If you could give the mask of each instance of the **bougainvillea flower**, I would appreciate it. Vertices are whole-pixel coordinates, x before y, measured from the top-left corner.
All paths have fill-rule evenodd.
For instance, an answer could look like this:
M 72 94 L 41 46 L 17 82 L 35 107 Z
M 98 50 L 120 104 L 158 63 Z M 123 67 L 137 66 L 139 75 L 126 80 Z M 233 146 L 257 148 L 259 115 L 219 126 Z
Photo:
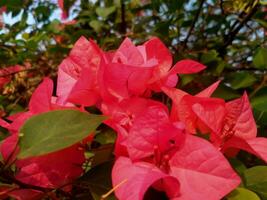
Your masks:
M 97 104 L 104 101 L 119 101 L 136 96 L 146 97 L 150 96 L 151 90 L 160 91 L 162 86 L 173 87 L 177 84 L 178 79 L 177 74 L 194 73 L 203 70 L 205 66 L 195 61 L 189 60 L 185 60 L 178 62 L 171 70 L 172 64 L 172 58 L 170 52 L 158 38 L 153 38 L 142 45 L 136 46 L 132 43 L 130 39 L 126 38 L 115 52 L 104 52 L 91 40 L 89 41 L 82 36 L 75 44 L 68 57 L 60 64 L 58 74 L 58 86 L 57 91 L 58 99 L 58 103 L 63 104 L 69 102 L 85 106 L 89 106 Z
M 81 37 L 75 44 L 68 57 L 60 64 L 58 72 L 57 89 L 57 97 L 58 95 L 57 104 L 63 104 L 63 106 L 66 102 L 70 102 L 85 105 L 87 106 L 95 104 L 98 98 L 98 90 L 97 79 L 98 79 L 97 75 L 100 62 L 102 56 L 102 52 L 94 42 L 83 37 Z
M 16 166 L 19 170 L 16 174 L 15 178 L 20 181 L 32 185 L 47 188 L 56 188 L 69 182 L 83 173 L 82 164 L 85 160 L 84 155 L 84 150 L 80 148 L 78 144 L 71 147 L 47 155 L 15 161 Z M 56 109 L 64 109 L 62 106 L 54 104 L 52 96 L 53 90 L 53 81 L 47 78 L 46 77 L 33 94 L 29 104 L 29 111 L 18 114 L 10 118 L 14 120 L 11 124 L 1 123 L 11 132 L 11 136 L 5 139 L 0 146 L 0 150 L 5 162 L 12 162 L 15 158 L 17 150 L 18 152 L 17 146 L 19 129 L 27 119 L 36 114 Z
M 240 179 L 220 152 L 211 144 L 205 140 L 188 134 L 184 143 L 170 158 L 168 155 L 158 151 L 154 157 L 160 156 L 162 159 L 154 159 L 154 162 L 138 161 L 134 162 L 130 159 L 125 157 L 118 158 L 114 165 L 112 172 L 112 176 L 113 186 L 120 185 L 115 191 L 117 198 L 121 200 L 143 200 L 146 192 L 151 187 L 157 190 L 165 192 L 169 199 L 178 200 L 194 200 L 198 199 L 219 200 L 240 184 Z
M 253 154 L 259 157 L 267 162 L 267 139 L 260 137 L 256 137 L 257 133 L 257 129 L 256 125 L 246 92 L 244 95 L 239 98 L 226 103 L 225 107 L 226 111 L 225 115 L 223 116 L 223 120 L 213 121 L 213 123 L 210 123 L 210 115 L 208 115 L 204 109 L 198 109 L 194 108 L 194 111 L 199 118 L 210 128 L 212 133 L 211 138 L 213 143 L 220 148 L 225 152 L 230 149 L 241 149 Z
M 176 121 L 178 120 L 181 121 L 185 124 L 186 130 L 190 133 L 195 134 L 199 129 L 203 133 L 207 132 L 209 129 L 195 113 L 193 109 L 205 109 L 206 115 L 213 115 L 209 117 L 210 123 L 214 125 L 214 122 L 222 121 L 225 111 L 225 103 L 222 99 L 214 98 L 210 98 L 211 95 L 217 87 L 219 83 L 219 80 L 204 90 L 194 96 L 190 95 L 182 90 L 174 88 L 168 88 L 164 87 L 163 90 L 172 100 L 171 120 Z
M 110 56 L 109 61 L 104 68 L 103 79 L 105 83 L 105 87 L 115 96 L 119 99 L 128 98 L 132 96 L 143 96 L 151 90 L 158 92 L 161 91 L 161 86 L 172 87 L 176 85 L 178 80 L 177 73 L 184 74 L 191 73 L 195 73 L 205 69 L 205 66 L 193 60 L 183 60 L 179 62 L 171 69 L 172 65 L 172 57 L 170 52 L 158 38 L 153 38 L 142 45 L 136 47 L 127 37 L 116 52 Z
M 112 128 L 117 131 L 117 137 L 114 152 L 116 156 L 122 156 L 122 155 L 126 156 L 128 155 L 126 146 L 122 145 L 123 142 L 128 138 L 129 132 L 133 124 L 133 122 L 137 117 L 138 119 L 140 114 L 141 116 L 145 110 L 151 107 L 155 107 L 160 108 L 165 112 L 167 112 L 167 107 L 163 104 L 154 100 L 137 97 L 132 97 L 134 98 L 126 99 L 118 103 L 116 102 L 105 102 L 101 104 L 101 110 L 104 115 L 109 116 L 109 119 L 104 122 Z

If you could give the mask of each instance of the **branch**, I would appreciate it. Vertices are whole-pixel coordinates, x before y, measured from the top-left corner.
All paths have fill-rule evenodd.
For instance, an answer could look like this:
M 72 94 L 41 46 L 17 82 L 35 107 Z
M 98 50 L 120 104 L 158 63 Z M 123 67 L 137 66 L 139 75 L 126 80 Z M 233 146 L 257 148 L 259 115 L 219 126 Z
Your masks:
M 127 25 L 126 26 L 125 13 L 125 5 L 124 0 L 121 0 L 121 25 L 120 29 L 121 27 L 121 31 L 124 35 L 126 33 Z
M 183 43 L 183 49 L 182 47 L 183 51 L 186 47 L 187 45 L 187 43 L 192 32 L 198 19 L 200 14 L 205 1 L 206 0 L 201 0 L 200 4 L 194 19 L 189 30 L 187 35 Z
M 241 29 L 252 17 L 256 12 L 258 8 L 259 4 L 257 3 L 243 19 L 237 27 L 235 29 L 234 27 L 236 23 L 232 26 L 233 30 L 231 31 L 230 32 L 227 37 L 224 38 L 224 44 L 218 51 L 221 56 L 223 56 L 225 53 L 226 48 L 230 45 L 231 45 L 236 36 Z M 239 21 L 238 19 L 237 21 Z

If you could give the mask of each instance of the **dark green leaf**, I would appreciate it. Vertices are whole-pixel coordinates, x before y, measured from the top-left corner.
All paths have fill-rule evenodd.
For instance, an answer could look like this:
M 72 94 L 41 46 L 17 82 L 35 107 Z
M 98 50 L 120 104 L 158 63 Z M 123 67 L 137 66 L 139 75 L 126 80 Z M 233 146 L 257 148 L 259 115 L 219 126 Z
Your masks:
M 267 199 L 267 166 L 257 166 L 246 170 L 244 173 L 245 184 L 247 188 L 255 192 L 260 195 L 261 198 Z
M 251 103 L 253 107 L 260 111 L 262 111 L 266 112 L 267 110 L 267 87 L 265 87 L 263 88 L 257 92 L 255 96 L 251 99 Z
M 111 188 L 112 190 L 111 174 L 113 163 L 111 160 L 110 162 L 106 162 L 97 166 L 93 168 L 88 172 L 81 178 L 80 177 L 79 182 L 81 182 L 81 184 L 88 187 L 91 194 L 94 198 L 96 200 L 100 200 L 100 198 L 103 194 L 107 193 Z M 111 200 L 112 199 L 116 199 L 112 195 L 107 199 Z
M 244 71 L 240 72 L 239 72 L 232 75 L 231 78 L 230 83 L 233 89 L 237 89 L 244 88 L 248 87 L 254 84 L 257 80 L 252 74 Z

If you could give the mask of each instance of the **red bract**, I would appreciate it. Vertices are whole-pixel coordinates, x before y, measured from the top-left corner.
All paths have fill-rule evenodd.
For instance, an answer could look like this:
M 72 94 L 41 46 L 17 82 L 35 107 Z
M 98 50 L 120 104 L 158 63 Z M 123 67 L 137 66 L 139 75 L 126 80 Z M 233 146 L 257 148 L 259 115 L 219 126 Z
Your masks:
M 112 170 L 113 185 L 115 186 L 122 183 L 115 192 L 119 200 L 143 200 L 146 191 L 151 187 L 160 191 L 164 191 L 170 199 L 180 200 L 188 200 L 203 199 L 216 200 L 220 199 L 240 184 L 240 180 L 222 154 L 214 148 L 211 144 L 204 140 L 188 134 L 184 144 L 181 148 L 177 149 L 173 156 L 169 157 L 162 155 L 161 165 L 165 165 L 165 170 L 160 169 L 157 162 L 153 163 L 141 161 L 133 162 L 128 158 L 124 157 L 120 157 L 116 162 Z
M 101 51 L 97 46 L 92 40 L 88 41 L 85 37 L 81 37 L 75 44 L 68 57 L 60 64 L 58 72 L 57 90 L 57 94 L 58 98 L 57 103 L 64 105 L 67 101 L 88 106 L 95 104 L 99 100 L 98 77 L 97 75 L 99 70 L 101 57 L 102 56 Z
M 223 120 L 213 121 L 213 124 L 209 123 L 210 117 L 205 110 L 196 109 L 194 110 L 196 114 L 212 131 L 212 139 L 215 145 L 222 149 L 223 152 L 227 152 L 228 149 L 241 149 L 249 152 L 256 155 L 262 159 L 267 162 L 267 138 L 256 137 L 257 133 L 257 128 L 249 102 L 246 92 L 244 95 L 238 99 L 231 101 L 226 103 L 225 110 L 225 115 L 223 116 Z M 214 115 L 217 114 L 213 112 Z M 213 127 L 217 127 L 216 129 Z
M 162 86 L 174 87 L 177 83 L 178 80 L 177 73 L 183 74 L 188 73 L 195 73 L 204 69 L 206 66 L 191 60 L 185 60 L 178 62 L 171 70 L 172 64 L 172 57 L 169 51 L 161 41 L 157 38 L 153 38 L 142 45 L 138 46 L 135 46 L 127 37 L 117 51 L 111 55 L 111 58 L 104 68 L 103 77 L 105 85 L 110 93 L 115 96 L 120 100 L 124 98 L 128 98 L 132 96 L 146 96 L 152 90 L 157 92 L 161 91 Z
M 197 129 L 204 133 L 208 131 L 207 127 L 197 116 L 194 111 L 194 109 L 198 109 L 205 108 L 206 114 L 213 116 L 209 116 L 210 124 L 215 124 L 210 120 L 217 121 L 221 121 L 224 114 L 224 110 L 225 104 L 222 99 L 214 98 L 209 98 L 214 91 L 217 87 L 220 81 L 218 81 L 199 93 L 197 95 L 193 96 L 181 90 L 173 88 L 163 88 L 163 91 L 171 98 L 173 102 L 171 114 L 171 120 L 178 120 L 182 121 L 185 125 L 186 129 L 189 133 L 195 134 Z
M 15 161 L 15 163 L 18 169 L 19 169 L 15 177 L 17 180 L 30 185 L 46 188 L 56 188 L 71 182 L 75 178 L 81 175 L 83 171 L 82 168 L 82 164 L 85 160 L 84 155 L 84 150 L 79 148 L 78 144 L 71 147 L 47 155 Z M 52 98 L 53 86 L 52 80 L 46 78 L 38 87 L 33 94 L 29 104 L 29 111 L 17 114 L 9 118 L 13 122 L 10 124 L 1 120 L 1 125 L 10 130 L 12 135 L 4 140 L 0 147 L 1 153 L 6 163 L 7 164 L 14 161 L 18 149 L 16 148 L 18 140 L 18 131 L 25 121 L 33 115 L 56 109 L 64 109 L 64 108 L 52 102 L 56 101 Z

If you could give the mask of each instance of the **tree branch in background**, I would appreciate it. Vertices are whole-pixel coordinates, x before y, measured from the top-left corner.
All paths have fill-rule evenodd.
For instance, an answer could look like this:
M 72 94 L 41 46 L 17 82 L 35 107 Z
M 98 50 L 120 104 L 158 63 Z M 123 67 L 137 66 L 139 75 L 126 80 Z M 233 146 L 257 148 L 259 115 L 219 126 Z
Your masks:
M 224 56 L 226 52 L 226 48 L 230 45 L 231 45 L 236 36 L 241 29 L 252 17 L 256 12 L 258 9 L 259 5 L 258 2 L 255 6 L 254 4 L 253 6 L 247 15 L 240 21 L 239 25 L 235 28 L 234 29 L 236 23 L 232 26 L 233 30 L 229 32 L 229 34 L 224 39 L 224 43 L 222 47 L 218 50 L 220 56 L 222 57 Z M 240 19 L 237 19 L 237 23 L 239 20 Z
M 121 33 L 125 34 L 126 32 L 127 26 L 125 18 L 125 5 L 124 0 L 121 0 L 121 23 L 120 30 L 121 28 Z
M 193 21 L 186 37 L 184 41 L 183 42 L 183 50 L 187 47 L 187 43 L 192 32 L 198 19 L 200 14 L 205 1 L 206 0 L 201 0 L 199 7 Z

